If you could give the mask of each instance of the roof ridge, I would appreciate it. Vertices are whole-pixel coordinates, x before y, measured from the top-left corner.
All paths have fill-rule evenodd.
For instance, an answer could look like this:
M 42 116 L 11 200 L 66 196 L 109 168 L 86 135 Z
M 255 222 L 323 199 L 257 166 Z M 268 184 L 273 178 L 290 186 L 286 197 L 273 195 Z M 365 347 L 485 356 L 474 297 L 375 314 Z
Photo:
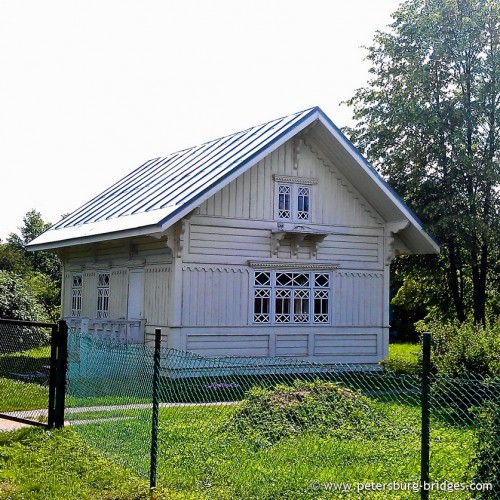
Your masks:
M 323 111 L 317 106 L 312 106 L 312 107 L 286 115 L 258 124 L 249 127 L 235 132 L 220 136 L 216 138 L 203 142 L 178 150 L 174 151 L 170 153 L 165 156 L 161 156 L 157 158 L 151 159 L 160 159 L 162 160 L 176 154 L 182 153 L 225 139 L 241 134 L 247 133 L 251 130 L 266 126 L 273 122 L 278 122 L 285 119 L 289 119 L 292 117 L 297 116 L 314 110 Z

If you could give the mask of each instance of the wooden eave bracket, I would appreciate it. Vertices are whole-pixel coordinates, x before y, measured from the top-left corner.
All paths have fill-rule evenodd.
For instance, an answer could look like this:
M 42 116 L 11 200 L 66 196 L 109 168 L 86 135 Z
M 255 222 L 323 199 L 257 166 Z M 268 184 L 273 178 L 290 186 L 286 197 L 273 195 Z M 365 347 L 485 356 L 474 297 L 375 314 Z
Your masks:
M 317 256 L 318 246 L 328 235 L 328 232 L 320 231 L 314 229 L 308 226 L 296 226 L 289 228 L 285 228 L 281 223 L 278 229 L 279 230 L 271 232 L 272 242 L 272 251 L 273 255 L 277 255 L 281 242 L 286 237 L 290 238 L 291 242 L 292 255 L 297 256 L 301 243 L 307 239 L 311 244 L 312 252 L 313 256 Z
M 405 252 L 405 249 L 401 248 L 398 245 L 396 240 L 395 235 L 409 226 L 410 222 L 406 219 L 395 221 L 386 223 L 384 232 L 384 236 L 386 241 L 385 256 L 385 263 L 389 265 L 391 263 L 395 256 Z

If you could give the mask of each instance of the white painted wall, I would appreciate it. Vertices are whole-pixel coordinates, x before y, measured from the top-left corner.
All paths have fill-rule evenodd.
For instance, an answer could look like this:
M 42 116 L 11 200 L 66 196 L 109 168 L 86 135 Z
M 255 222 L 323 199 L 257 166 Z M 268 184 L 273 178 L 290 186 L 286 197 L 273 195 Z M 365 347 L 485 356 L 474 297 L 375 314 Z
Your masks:
M 194 351 L 205 356 L 232 355 L 283 356 L 304 358 L 321 362 L 377 362 L 386 355 L 388 332 L 388 263 L 386 259 L 388 241 L 384 222 L 376 212 L 340 174 L 335 166 L 305 139 L 298 150 L 295 140 L 289 141 L 205 202 L 194 212 L 168 230 L 163 240 L 148 238 L 72 249 L 65 256 L 65 289 L 63 297 L 63 315 L 70 315 L 71 273 L 81 271 L 84 277 L 83 316 L 95 317 L 96 293 L 96 274 L 101 269 L 111 270 L 111 298 L 110 315 L 128 318 L 127 305 L 139 303 L 127 294 L 134 275 L 141 268 L 144 291 L 142 309 L 146 324 L 146 341 L 151 341 L 155 327 L 161 327 L 168 347 Z M 331 325 L 254 325 L 252 315 L 252 288 L 253 270 L 248 261 L 275 262 L 291 270 L 299 264 L 332 266 Z M 275 213 L 275 175 L 314 179 L 311 196 L 312 210 L 311 220 L 303 223 L 310 231 L 329 234 L 317 246 L 306 238 L 296 249 L 288 235 L 275 248 L 273 235 L 278 229 Z M 289 230 L 298 224 L 286 223 Z

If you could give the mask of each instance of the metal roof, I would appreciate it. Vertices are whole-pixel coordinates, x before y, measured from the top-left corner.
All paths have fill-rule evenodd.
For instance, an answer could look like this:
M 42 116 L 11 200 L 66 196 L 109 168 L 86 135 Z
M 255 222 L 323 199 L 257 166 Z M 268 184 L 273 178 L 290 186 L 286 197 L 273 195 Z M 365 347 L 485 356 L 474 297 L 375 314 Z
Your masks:
M 354 173 L 367 183 L 368 200 L 373 187 L 378 197 L 381 193 L 387 206 L 381 210 L 390 212 L 390 219 L 394 218 L 394 212 L 408 216 L 419 233 L 423 232 L 422 225 L 413 213 L 366 161 L 318 106 L 190 148 L 148 161 L 62 220 L 30 243 L 29 247 L 33 250 L 56 248 L 144 234 L 153 234 L 161 232 L 270 153 L 317 119 L 323 126 L 323 131 L 349 159 Z M 429 235 L 420 235 L 427 239 Z

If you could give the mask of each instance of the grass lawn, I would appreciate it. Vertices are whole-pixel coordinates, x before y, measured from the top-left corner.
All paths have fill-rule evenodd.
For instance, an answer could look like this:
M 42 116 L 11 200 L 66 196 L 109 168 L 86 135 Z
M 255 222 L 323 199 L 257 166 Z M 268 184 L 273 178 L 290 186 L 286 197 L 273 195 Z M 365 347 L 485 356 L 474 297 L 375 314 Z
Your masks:
M 332 483 L 350 483 L 355 490 L 357 483 L 416 483 L 420 474 L 420 407 L 414 384 L 416 379 L 405 375 L 418 368 L 418 344 L 391 344 L 388 361 L 396 372 L 348 375 L 341 381 L 353 387 L 362 389 L 372 402 L 373 419 L 367 427 L 343 434 L 334 430 L 322 434 L 308 430 L 285 434 L 275 442 L 266 441 L 261 434 L 242 434 L 231 430 L 232 417 L 238 409 L 234 404 L 161 407 L 159 416 L 158 487 L 152 499 L 290 499 L 361 498 L 359 493 L 340 494 L 325 490 Z M 119 409 L 111 411 L 94 408 L 84 412 L 66 415 L 67 419 L 96 421 L 61 430 L 49 432 L 36 428 L 0 434 L 0 499 L 107 499 L 144 499 L 149 497 L 148 485 L 151 433 L 151 409 Z M 433 414 L 431 426 L 431 479 L 435 481 L 464 482 L 470 477 L 473 452 L 473 432 L 471 428 L 452 424 L 447 417 Z M 14 406 L 15 399 L 9 402 L 8 396 L 14 394 L 29 407 L 45 407 L 43 387 L 30 383 L 22 394 L 8 371 L 6 378 L 0 379 L 0 396 L 6 395 L 1 405 Z M 104 389 L 101 398 L 69 397 L 69 406 L 147 402 L 137 394 L 109 395 Z M 409 490 L 392 495 L 384 491 L 370 493 L 368 498 L 415 498 L 418 494 Z M 447 492 L 434 492 L 433 498 L 448 498 Z M 12 360 L 0 359 L 0 366 L 12 366 Z M 454 493 L 454 498 L 470 498 L 466 492 Z M 198 400 L 199 387 L 194 387 L 192 398 Z M 323 418 L 320 412 L 314 418 Z M 81 387 L 84 396 L 87 388 Z
M 79 436 L 71 429 L 64 429 L 50 432 L 37 428 L 26 428 L 15 432 L 0 433 L 0 499 L 5 500 L 29 499 L 34 500 L 109 500 L 113 499 L 136 500 L 149 498 L 149 483 L 129 470 L 117 465 L 83 442 Z M 183 498 L 174 493 L 159 489 L 158 494 L 151 498 Z
M 420 360 L 419 355 L 420 355 L 422 348 L 420 344 L 416 343 L 393 343 L 389 345 L 389 354 L 387 358 L 380 363 L 388 369 L 389 369 L 398 373 L 404 373 L 413 375 L 421 373 Z
M 19 352 L 0 355 L 0 411 L 30 410 L 48 407 L 48 369 L 50 354 L 50 347 L 46 346 Z
M 318 492 L 318 487 L 331 482 L 361 483 L 372 482 L 417 482 L 420 474 L 420 410 L 415 404 L 393 403 L 376 403 L 387 420 L 386 430 L 378 435 L 375 427 L 372 437 L 345 438 L 334 434 L 322 437 L 312 433 L 305 433 L 283 439 L 271 445 L 225 432 L 228 417 L 235 411 L 235 406 L 191 406 L 160 409 L 159 429 L 158 481 L 166 490 L 179 492 L 183 498 L 252 499 L 272 499 L 276 498 L 303 499 L 326 498 L 327 492 Z M 105 422 L 75 427 L 76 432 L 94 448 L 144 476 L 148 475 L 151 425 L 150 412 L 145 411 L 131 419 L 118 422 Z M 432 432 L 433 480 L 463 481 L 469 472 L 469 465 L 472 454 L 472 433 L 470 429 L 453 426 L 443 421 L 435 421 Z M 387 498 L 388 492 L 372 493 L 369 498 Z M 410 491 L 395 498 L 415 498 L 415 493 Z

